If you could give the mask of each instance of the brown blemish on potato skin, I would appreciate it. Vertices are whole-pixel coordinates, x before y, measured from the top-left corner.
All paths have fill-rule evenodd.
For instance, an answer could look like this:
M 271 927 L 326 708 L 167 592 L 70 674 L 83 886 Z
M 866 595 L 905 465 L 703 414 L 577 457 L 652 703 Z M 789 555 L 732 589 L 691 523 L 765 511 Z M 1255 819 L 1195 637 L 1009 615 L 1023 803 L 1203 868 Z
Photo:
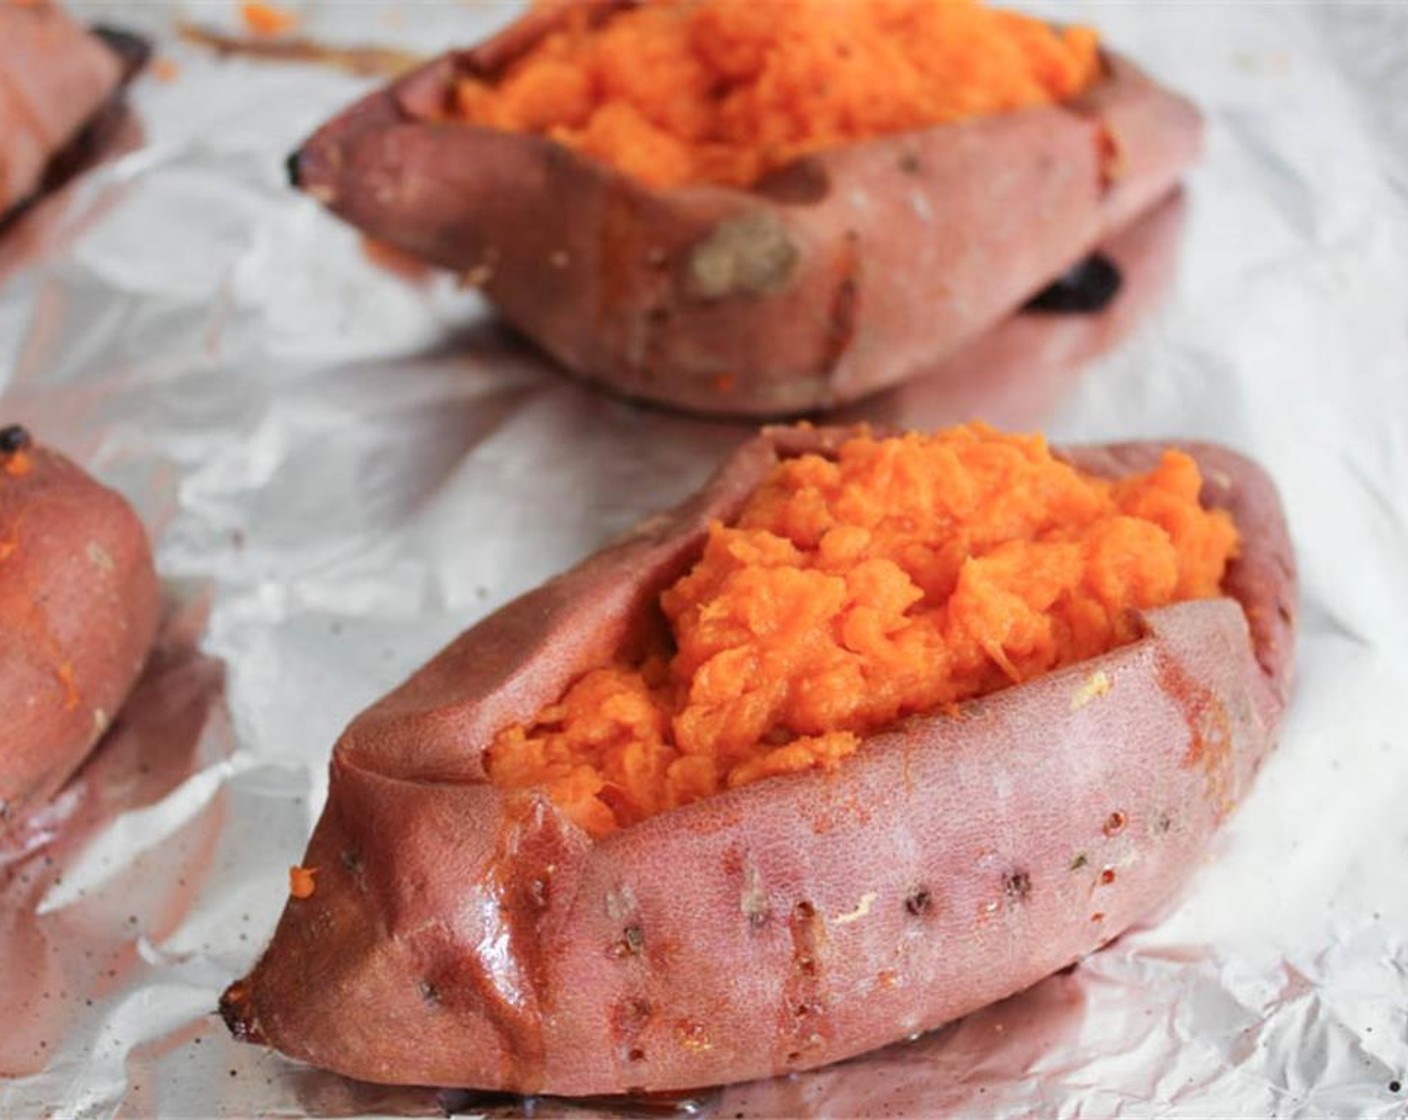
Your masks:
M 770 903 L 761 882 L 760 874 L 755 864 L 749 862 L 743 869 L 743 888 L 740 900 L 740 907 L 752 929 L 759 930 L 768 924 L 771 914 Z
M 1002 880 L 1003 896 L 1009 907 L 1025 903 L 1031 895 L 1032 885 L 1030 874 L 1026 871 L 1018 869 L 1005 873 Z
M 778 1046 L 782 1053 L 781 1065 L 792 1065 L 824 1041 L 826 1032 L 825 1015 L 828 1004 L 827 985 L 822 964 L 827 938 L 825 919 L 810 900 L 802 899 L 795 903 L 789 916 L 788 928 L 792 943 L 792 968 L 784 981 L 779 1015 Z M 797 1008 L 806 1008 L 805 1014 L 798 1015 Z
M 1072 859 L 1068 869 L 1073 872 L 1081 869 L 1087 866 L 1089 862 L 1089 858 L 1086 853 L 1080 852 Z
M 1205 776 L 1205 795 L 1218 820 L 1223 819 L 1235 805 L 1235 776 L 1234 743 L 1231 721 L 1225 706 L 1206 688 L 1202 686 L 1181 666 L 1172 659 L 1164 657 L 1158 660 L 1159 681 L 1162 689 L 1181 709 L 1189 734 L 1189 745 L 1184 760 L 1185 766 L 1201 768 Z
M 361 853 L 353 849 L 346 849 L 341 852 L 339 859 L 342 866 L 347 872 L 357 890 L 364 893 L 366 889 L 365 861 Z
M 619 940 L 612 944 L 608 952 L 609 956 L 618 959 L 641 956 L 644 951 L 644 934 L 642 928 L 638 925 L 630 925 L 624 929 Z
M 641 1036 L 653 1019 L 654 1010 L 649 1000 L 632 995 L 613 1004 L 609 1013 L 609 1023 L 617 1054 L 624 1057 L 625 1063 L 632 1064 L 645 1061 L 646 1053 Z
M 1127 815 L 1123 810 L 1115 809 L 1107 818 L 1102 827 L 1103 834 L 1107 837 L 1113 837 L 1123 831 L 1129 821 Z
M 800 254 L 785 225 L 771 212 L 756 211 L 722 221 L 689 251 L 684 264 L 684 280 L 686 293 L 695 299 L 714 301 L 737 296 L 757 296 L 780 291 L 791 281 L 800 260 Z
M 825 348 L 820 368 L 822 376 L 830 376 L 842 360 L 855 338 L 859 313 L 859 284 L 860 260 L 858 247 L 859 237 L 855 231 L 848 231 L 844 240 L 838 270 L 840 278 L 834 292 L 828 314 Z
M 923 917 L 929 915 L 933 909 L 933 897 L 928 887 L 919 887 L 908 895 L 904 901 L 904 907 L 907 913 L 914 917 Z
M 1128 162 L 1122 141 L 1110 122 L 1102 119 L 1098 124 L 1095 135 L 1100 194 L 1106 194 L 1128 171 Z

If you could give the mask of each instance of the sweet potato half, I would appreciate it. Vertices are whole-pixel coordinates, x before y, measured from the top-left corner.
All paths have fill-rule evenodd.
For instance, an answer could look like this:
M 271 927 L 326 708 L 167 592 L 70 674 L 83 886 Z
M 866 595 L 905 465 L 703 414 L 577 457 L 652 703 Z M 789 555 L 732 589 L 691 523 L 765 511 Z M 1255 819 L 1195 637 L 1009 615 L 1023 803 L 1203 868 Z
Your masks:
M 148 44 L 136 36 L 110 29 L 89 30 L 72 21 L 52 0 L 0 0 L 0 225 L 41 192 L 58 184 L 83 162 L 121 88 L 146 63 Z
M 1102 55 L 1103 75 L 1070 101 L 890 135 L 806 155 L 748 188 L 699 184 L 657 189 L 544 137 L 447 120 L 447 105 L 466 74 L 492 81 L 566 17 L 562 6 L 540 8 L 478 47 L 451 52 L 360 101 L 317 131 L 289 161 L 293 182 L 370 236 L 458 272 L 481 289 L 503 316 L 571 371 L 628 395 L 702 413 L 767 416 L 830 408 L 926 372 L 1001 319 L 1171 190 L 1201 149 L 1201 118 L 1195 109 L 1112 51 Z M 595 6 L 608 13 L 628 5 L 606 2 Z
M 1291 551 L 1274 487 L 1258 467 L 1224 448 L 1184 444 L 1204 475 L 1203 503 L 1231 511 L 1241 546 L 1220 584 L 1225 594 L 1147 612 L 1132 643 L 939 714 L 914 716 L 873 735 L 841 767 L 762 780 L 661 813 L 593 841 L 540 791 L 506 791 L 486 779 L 485 750 L 503 728 L 529 720 L 583 674 L 638 641 L 661 592 L 699 559 L 711 519 L 731 520 L 780 458 L 838 449 L 848 430 L 770 429 L 738 451 L 698 496 L 481 622 L 350 725 L 333 754 L 329 796 L 270 947 L 250 975 L 226 991 L 221 1010 L 236 1036 L 362 1080 L 584 1095 L 675 1089 L 775 1075 L 839 1060 L 943 1023 L 1021 989 L 1101 946 L 1172 897 L 1199 864 L 1213 830 L 1243 796 L 1273 737 L 1290 685 L 1295 578 Z M 1069 450 L 1064 457 L 1092 474 L 1115 478 L 1154 467 L 1163 448 L 1133 444 Z
M 0 835 L 28 811 L 54 795 L 81 764 L 112 721 L 137 678 L 154 640 L 160 607 L 159 587 L 145 530 L 128 503 L 58 453 L 32 444 L 21 427 L 0 427 L 0 710 L 6 718 L 6 732 L 0 743 Z

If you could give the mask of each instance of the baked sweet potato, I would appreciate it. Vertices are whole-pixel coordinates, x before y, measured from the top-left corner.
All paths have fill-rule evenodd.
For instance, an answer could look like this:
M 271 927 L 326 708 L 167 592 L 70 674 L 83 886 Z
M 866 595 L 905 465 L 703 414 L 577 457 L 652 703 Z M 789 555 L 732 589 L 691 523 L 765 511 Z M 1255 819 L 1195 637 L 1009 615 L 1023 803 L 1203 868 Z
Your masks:
M 567 17 L 562 5 L 536 11 L 483 45 L 447 54 L 356 104 L 316 132 L 290 160 L 291 180 L 368 235 L 462 274 L 514 325 L 571 371 L 631 396 L 703 413 L 767 416 L 830 408 L 924 373 L 1009 313 L 1168 192 L 1201 150 L 1201 118 L 1195 109 L 1112 51 L 1102 55 L 1102 76 L 1072 100 L 879 137 L 805 155 L 748 188 L 693 183 L 660 189 L 541 136 L 446 120 L 446 106 L 466 75 L 492 82 Z M 596 4 L 608 13 L 629 4 Z
M 938 1025 L 1027 986 L 1102 945 L 1173 896 L 1200 863 L 1212 831 L 1241 798 L 1272 740 L 1290 685 L 1296 576 L 1275 488 L 1256 465 L 1218 446 L 1183 445 L 1203 473 L 1203 503 L 1230 512 L 1241 542 L 1215 596 L 1127 616 L 1135 641 L 942 712 L 915 715 L 874 733 L 840 767 L 760 780 L 653 815 L 593 840 L 547 793 L 490 784 L 485 753 L 503 732 L 557 703 L 574 680 L 642 642 L 657 624 L 659 595 L 699 559 L 714 519 L 733 520 L 781 458 L 837 454 L 850 429 L 770 429 L 738 451 L 698 496 L 478 624 L 350 726 L 333 752 L 329 795 L 271 945 L 250 975 L 227 990 L 221 1008 L 234 1035 L 362 1080 L 572 1094 L 666 1090 L 775 1075 L 828 1063 Z M 1096 476 L 1123 478 L 1159 464 L 1162 447 L 1134 444 L 1070 450 L 1068 460 Z
M 0 745 L 0 833 L 59 790 L 87 756 L 112 721 L 137 678 L 154 640 L 160 607 L 159 587 L 145 530 L 127 502 L 55 451 L 31 444 L 23 428 L 0 428 L 0 709 L 6 717 L 6 734 Z
M 110 108 L 121 86 L 139 70 L 148 55 L 143 39 L 111 29 L 90 31 L 75 23 L 52 0 L 0 0 L 0 223 L 37 194 L 68 174 L 85 156 L 85 133 Z

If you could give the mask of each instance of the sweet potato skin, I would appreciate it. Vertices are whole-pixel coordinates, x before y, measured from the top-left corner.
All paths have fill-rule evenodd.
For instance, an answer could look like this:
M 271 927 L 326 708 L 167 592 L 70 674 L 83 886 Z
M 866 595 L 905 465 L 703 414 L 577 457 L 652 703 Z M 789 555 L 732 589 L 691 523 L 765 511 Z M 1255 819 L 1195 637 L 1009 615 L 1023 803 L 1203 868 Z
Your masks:
M 221 1007 L 235 1034 L 355 1078 L 581 1095 L 677 1089 L 778 1074 L 835 1061 L 942 1023 L 1020 989 L 1098 947 L 1170 898 L 1195 868 L 1213 830 L 1241 797 L 1271 741 L 1289 686 L 1296 577 L 1274 489 L 1257 467 L 1221 448 L 1190 446 L 1208 477 L 1207 499 L 1231 509 L 1243 531 L 1243 553 L 1228 576 L 1229 598 L 1183 604 L 1148 614 L 1146 637 L 1128 647 L 963 706 L 961 716 L 917 717 L 873 739 L 838 771 L 768 780 L 658 816 L 593 843 L 538 793 L 507 793 L 485 782 L 481 753 L 499 727 L 526 719 L 647 624 L 646 605 L 698 555 L 710 517 L 730 518 L 779 455 L 837 446 L 845 430 L 779 429 L 744 446 L 698 498 L 483 621 L 351 725 L 334 752 L 328 803 L 302 864 L 317 868 L 314 895 L 289 902 L 270 947 L 251 975 L 229 988 Z M 1113 475 L 1152 467 L 1160 448 L 1130 445 L 1071 453 L 1081 466 Z
M 515 325 L 570 370 L 631 396 L 703 413 L 768 416 L 834 407 L 922 373 L 1006 316 L 1037 290 L 1169 191 L 1200 150 L 1202 121 L 1194 108 L 1112 53 L 1104 79 L 1074 101 L 848 145 L 800 160 L 747 191 L 709 185 L 657 191 L 545 139 L 445 121 L 443 105 L 458 74 L 492 75 L 553 24 L 550 9 L 477 48 L 449 54 L 357 104 L 318 131 L 291 160 L 294 182 L 371 236 L 463 274 Z
M 119 87 L 124 77 L 122 62 L 118 55 L 49 0 L 0 0 L 0 219 L 39 189 L 51 159 L 62 150 Z
M 0 742 L 0 833 L 54 794 L 77 769 L 114 718 L 137 677 L 154 639 L 160 608 L 159 587 L 145 530 L 128 503 L 54 450 L 30 446 L 15 469 L 15 458 L 0 455 L 0 711 L 6 716 L 5 736 Z

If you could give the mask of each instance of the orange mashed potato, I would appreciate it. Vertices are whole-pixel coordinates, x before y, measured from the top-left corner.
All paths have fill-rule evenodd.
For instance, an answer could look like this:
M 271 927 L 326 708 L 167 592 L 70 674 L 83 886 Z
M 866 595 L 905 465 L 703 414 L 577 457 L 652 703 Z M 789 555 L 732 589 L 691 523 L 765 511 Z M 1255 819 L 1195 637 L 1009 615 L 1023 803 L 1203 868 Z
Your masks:
M 1055 459 L 1040 436 L 1010 436 L 977 424 L 932 434 L 851 438 L 834 461 L 811 454 L 779 463 L 732 525 L 712 524 L 701 560 L 659 600 L 672 637 L 639 662 L 607 665 L 588 672 L 531 724 L 501 731 L 485 753 L 490 781 L 507 788 L 541 787 L 579 825 L 597 838 L 662 811 L 774 775 L 835 766 L 861 747 L 864 737 L 908 715 L 938 710 L 1104 652 L 1139 636 L 1132 612 L 1217 594 L 1226 564 L 1237 552 L 1238 534 L 1226 512 L 1200 507 L 1201 476 L 1192 458 L 1170 450 L 1152 472 L 1112 482 L 1088 476 Z
M 457 87 L 454 113 L 466 121 L 512 131 L 538 133 L 597 158 L 656 188 L 705 182 L 745 186 L 804 154 L 878 136 L 1068 99 L 1086 88 L 1100 71 L 1096 34 L 1084 26 L 1057 30 L 1037 19 L 985 7 L 973 0 L 648 0 L 594 24 L 588 11 L 579 9 L 492 83 L 467 78 Z

